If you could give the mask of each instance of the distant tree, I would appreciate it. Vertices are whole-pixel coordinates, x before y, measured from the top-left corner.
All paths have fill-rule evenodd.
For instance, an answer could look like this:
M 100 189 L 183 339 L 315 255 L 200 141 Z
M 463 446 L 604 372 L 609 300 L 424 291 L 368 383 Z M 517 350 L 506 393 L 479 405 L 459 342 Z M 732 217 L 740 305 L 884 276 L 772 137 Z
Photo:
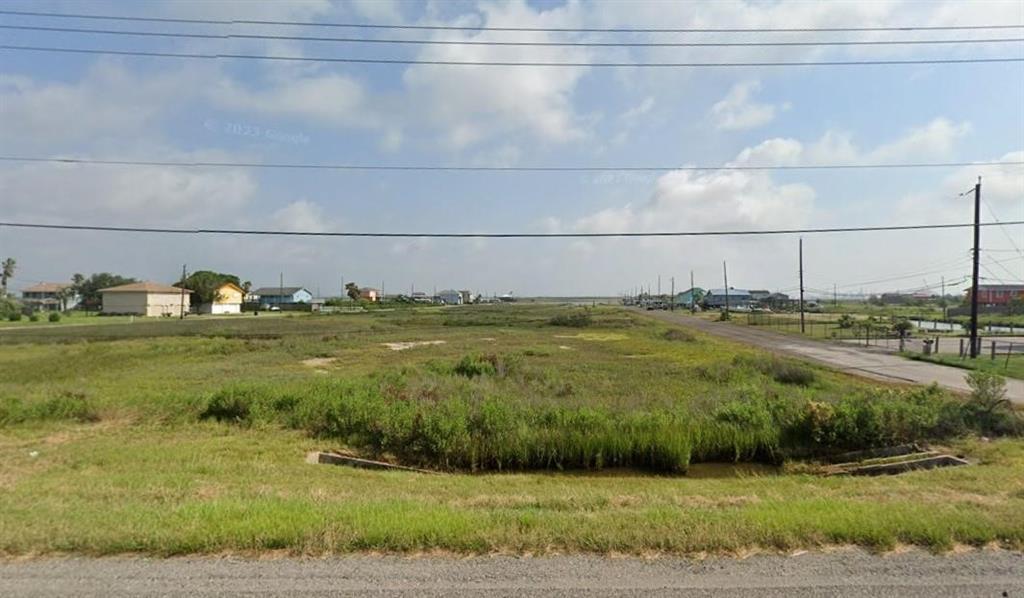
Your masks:
M 1024 314 L 1024 296 L 1018 294 L 1013 296 L 1007 304 L 1008 314 L 1011 315 L 1017 315 Z
M 345 290 L 348 297 L 354 301 L 358 301 L 360 298 L 360 293 L 361 289 L 357 284 L 353 282 L 345 283 Z
M 184 279 L 178 281 L 178 285 L 190 291 L 193 304 L 207 304 L 215 302 L 219 298 L 218 289 L 226 283 L 231 283 L 237 286 L 241 287 L 240 279 L 235 275 L 204 270 L 200 270 L 192 273 Z
M 75 274 L 72 278 L 73 288 L 80 298 L 82 307 L 88 310 L 97 310 L 101 307 L 102 298 L 99 290 L 105 288 L 138 282 L 136 279 L 104 272 L 93 274 L 87 278 L 80 274 Z
M 241 287 L 245 295 L 249 295 L 250 292 L 252 288 L 252 282 L 250 281 L 244 281 L 241 285 Z
M 17 262 L 12 258 L 5 258 L 0 264 L 0 294 L 6 296 L 8 289 L 8 280 L 14 277 Z

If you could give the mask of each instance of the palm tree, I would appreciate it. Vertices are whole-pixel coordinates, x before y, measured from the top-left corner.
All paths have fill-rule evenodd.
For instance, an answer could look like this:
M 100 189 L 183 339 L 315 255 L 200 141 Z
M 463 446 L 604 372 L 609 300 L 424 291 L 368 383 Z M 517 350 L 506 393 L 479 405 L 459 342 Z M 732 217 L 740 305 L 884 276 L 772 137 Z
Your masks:
M 0 263 L 0 291 L 2 291 L 2 295 L 6 296 L 7 294 L 8 280 L 14 276 L 16 265 L 16 261 L 12 258 L 7 258 Z

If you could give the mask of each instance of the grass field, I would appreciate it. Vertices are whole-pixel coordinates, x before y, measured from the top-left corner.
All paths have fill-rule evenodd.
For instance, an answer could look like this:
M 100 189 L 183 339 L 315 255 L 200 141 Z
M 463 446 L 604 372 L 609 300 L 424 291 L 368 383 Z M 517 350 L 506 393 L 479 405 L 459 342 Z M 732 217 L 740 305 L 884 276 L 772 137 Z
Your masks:
M 413 310 L 342 315 L 163 320 L 93 326 L 10 329 L 0 333 L 0 553 L 184 553 L 283 549 L 301 554 L 359 550 L 490 552 L 610 551 L 687 553 L 854 543 L 885 549 L 905 542 L 942 549 L 961 543 L 1024 546 L 1024 443 L 1017 439 L 970 441 L 970 421 L 960 402 L 937 391 L 897 391 L 711 338 L 689 335 L 625 310 L 598 306 L 583 320 L 579 308 L 535 305 Z M 877 479 L 813 477 L 788 457 L 905 440 L 935 439 L 982 462 L 979 466 Z M 303 463 L 307 450 L 341 448 L 441 469 L 438 475 L 353 470 Z

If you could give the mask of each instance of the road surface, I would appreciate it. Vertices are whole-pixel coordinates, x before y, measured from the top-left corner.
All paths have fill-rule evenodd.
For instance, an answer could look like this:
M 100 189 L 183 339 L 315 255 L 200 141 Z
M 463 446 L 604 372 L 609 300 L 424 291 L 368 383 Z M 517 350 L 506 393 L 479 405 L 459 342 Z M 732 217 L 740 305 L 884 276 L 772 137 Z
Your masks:
M 910 360 L 882 349 L 856 346 L 850 344 L 807 339 L 792 335 L 778 333 L 753 327 L 706 320 L 686 314 L 667 311 L 645 311 L 647 315 L 668 322 L 685 326 L 707 333 L 817 362 L 835 369 L 878 380 L 917 384 L 929 384 L 934 382 L 943 387 L 964 393 L 971 391 L 964 380 L 967 370 L 948 366 Z M 1024 404 L 1024 381 L 1007 378 L 1007 397 L 1015 403 Z
M 320 559 L 291 559 L 246 560 L 233 558 L 179 558 L 156 560 L 138 558 L 52 559 L 0 562 L 0 597 L 64 596 L 117 598 L 131 596 L 203 597 L 252 596 L 533 596 L 556 597 L 579 596 L 680 596 L 691 597 L 802 598 L 824 596 L 958 598 L 1024 596 L 1024 554 L 1000 551 L 975 551 L 939 557 L 916 551 L 875 557 L 860 550 L 844 550 L 832 553 L 810 553 L 797 556 L 757 556 L 744 559 L 614 558 L 595 556 L 568 556 L 525 558 L 504 556 L 467 558 L 355 556 Z

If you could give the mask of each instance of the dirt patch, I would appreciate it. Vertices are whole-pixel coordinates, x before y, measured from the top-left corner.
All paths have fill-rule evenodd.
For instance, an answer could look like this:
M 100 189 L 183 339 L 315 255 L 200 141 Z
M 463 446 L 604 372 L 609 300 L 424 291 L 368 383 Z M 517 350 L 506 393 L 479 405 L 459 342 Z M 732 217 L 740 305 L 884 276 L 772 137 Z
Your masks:
M 619 341 L 628 339 L 627 335 L 619 333 L 579 333 L 575 335 L 555 335 L 554 338 L 569 339 L 577 339 L 586 341 L 597 342 Z
M 573 348 L 569 346 L 561 345 L 558 348 L 562 350 L 573 350 Z
M 330 357 L 322 357 L 318 358 L 312 358 L 303 360 L 302 364 L 308 367 L 315 368 L 321 368 L 327 367 L 333 364 L 336 360 L 336 358 Z
M 400 351 L 422 346 L 441 345 L 446 344 L 446 341 L 442 340 L 433 340 L 429 341 L 412 341 L 398 342 L 382 343 L 382 345 L 393 351 Z

